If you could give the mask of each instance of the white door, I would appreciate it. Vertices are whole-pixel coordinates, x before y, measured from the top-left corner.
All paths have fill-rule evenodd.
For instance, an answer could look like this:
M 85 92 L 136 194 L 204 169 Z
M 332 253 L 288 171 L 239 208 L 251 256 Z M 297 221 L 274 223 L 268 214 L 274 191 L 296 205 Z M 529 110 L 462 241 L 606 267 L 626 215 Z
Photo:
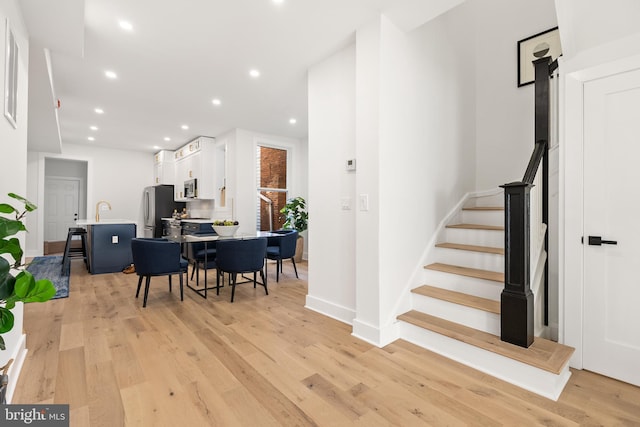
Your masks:
M 75 226 L 75 222 L 78 218 L 79 206 L 79 180 L 71 178 L 67 179 L 63 178 L 47 178 L 45 184 L 45 201 L 44 214 L 45 218 L 44 233 L 44 241 L 65 241 L 67 237 L 68 229 Z
M 640 69 L 584 83 L 584 234 L 584 314 L 583 325 L 584 341 L 583 368 L 640 386 L 640 191 L 637 186 L 640 181 Z M 617 242 L 617 244 L 589 245 L 589 236 Z

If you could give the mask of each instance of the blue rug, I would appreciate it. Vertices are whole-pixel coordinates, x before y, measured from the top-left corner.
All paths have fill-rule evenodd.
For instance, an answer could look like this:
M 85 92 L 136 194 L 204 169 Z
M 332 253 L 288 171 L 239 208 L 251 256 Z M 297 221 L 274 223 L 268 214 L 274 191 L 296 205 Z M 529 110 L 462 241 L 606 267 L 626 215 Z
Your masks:
M 62 256 L 45 256 L 41 257 L 35 257 L 29 265 L 28 264 L 27 270 L 33 275 L 36 280 L 43 279 L 48 279 L 52 282 L 56 289 L 56 293 L 52 299 L 65 298 L 69 296 L 69 274 L 68 270 L 64 276 L 62 273 Z

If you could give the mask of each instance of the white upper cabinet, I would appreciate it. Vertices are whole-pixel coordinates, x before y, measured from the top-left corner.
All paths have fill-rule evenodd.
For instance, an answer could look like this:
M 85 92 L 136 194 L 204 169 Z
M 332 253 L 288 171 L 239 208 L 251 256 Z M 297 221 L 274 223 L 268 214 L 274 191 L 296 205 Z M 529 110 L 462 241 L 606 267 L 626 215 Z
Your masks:
M 175 175 L 175 169 L 174 152 L 165 150 L 162 150 L 154 155 L 154 185 L 174 185 Z
M 175 200 L 182 201 L 196 199 L 214 199 L 216 194 L 215 172 L 216 160 L 215 139 L 207 137 L 199 137 L 179 149 L 174 153 L 175 165 Z M 194 198 L 187 198 L 184 192 L 185 182 L 196 179 L 197 190 Z

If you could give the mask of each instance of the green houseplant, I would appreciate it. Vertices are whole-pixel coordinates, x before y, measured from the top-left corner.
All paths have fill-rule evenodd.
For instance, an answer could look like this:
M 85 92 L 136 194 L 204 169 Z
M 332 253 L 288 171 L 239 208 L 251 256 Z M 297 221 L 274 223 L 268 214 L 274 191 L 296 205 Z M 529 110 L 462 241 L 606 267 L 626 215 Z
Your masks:
M 0 213 L 5 215 L 0 217 L 0 255 L 5 254 L 9 257 L 0 256 L 0 350 L 6 350 L 5 341 L 1 335 L 8 332 L 14 327 L 14 316 L 11 311 L 15 306 L 17 302 L 43 302 L 51 299 L 56 294 L 56 289 L 51 281 L 46 279 L 35 280 L 32 274 L 25 270 L 22 263 L 23 251 L 18 238 L 14 237 L 19 231 L 27 231 L 22 221 L 26 213 L 34 210 L 38 207 L 26 199 L 13 193 L 8 193 L 9 197 L 17 200 L 24 204 L 24 210 L 20 211 L 8 204 L 0 203 Z M 7 258 L 13 259 L 13 263 L 8 262 Z M 7 219 L 6 215 L 15 216 Z
M 284 215 L 285 221 L 282 228 L 295 229 L 300 233 L 307 230 L 308 222 L 308 213 L 306 209 L 306 203 L 303 197 L 299 196 L 288 200 L 284 207 L 279 211 Z M 296 248 L 295 262 L 301 262 L 304 244 L 303 237 L 299 233 Z

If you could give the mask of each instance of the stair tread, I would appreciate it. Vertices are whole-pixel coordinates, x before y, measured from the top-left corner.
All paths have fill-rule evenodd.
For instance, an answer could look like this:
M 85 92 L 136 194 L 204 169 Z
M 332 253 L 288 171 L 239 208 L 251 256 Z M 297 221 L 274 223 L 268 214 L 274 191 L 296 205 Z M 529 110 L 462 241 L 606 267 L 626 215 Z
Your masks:
M 459 224 L 450 224 L 445 227 L 447 228 L 466 229 L 489 230 L 504 231 L 504 226 L 489 225 L 479 224 L 475 224 L 461 223 Z
M 436 247 L 452 249 L 456 249 L 470 251 L 504 255 L 504 248 L 483 246 L 471 245 L 461 244 L 455 243 L 443 242 L 435 245 Z
M 478 211 L 504 211 L 504 207 L 496 206 L 477 206 L 473 207 L 465 207 L 461 209 L 463 210 Z
M 432 263 L 423 267 L 427 269 L 465 276 L 504 283 L 504 273 L 486 270 L 472 268 L 453 265 L 440 263 Z
M 398 319 L 483 349 L 518 361 L 555 374 L 559 374 L 573 353 L 574 348 L 535 336 L 534 343 L 528 348 L 522 347 L 501 341 L 498 336 L 423 313 L 413 310 L 398 316 Z
M 464 293 L 436 287 L 428 285 L 424 285 L 411 290 L 411 292 L 429 297 L 434 298 L 469 307 L 496 314 L 500 314 L 500 302 Z

